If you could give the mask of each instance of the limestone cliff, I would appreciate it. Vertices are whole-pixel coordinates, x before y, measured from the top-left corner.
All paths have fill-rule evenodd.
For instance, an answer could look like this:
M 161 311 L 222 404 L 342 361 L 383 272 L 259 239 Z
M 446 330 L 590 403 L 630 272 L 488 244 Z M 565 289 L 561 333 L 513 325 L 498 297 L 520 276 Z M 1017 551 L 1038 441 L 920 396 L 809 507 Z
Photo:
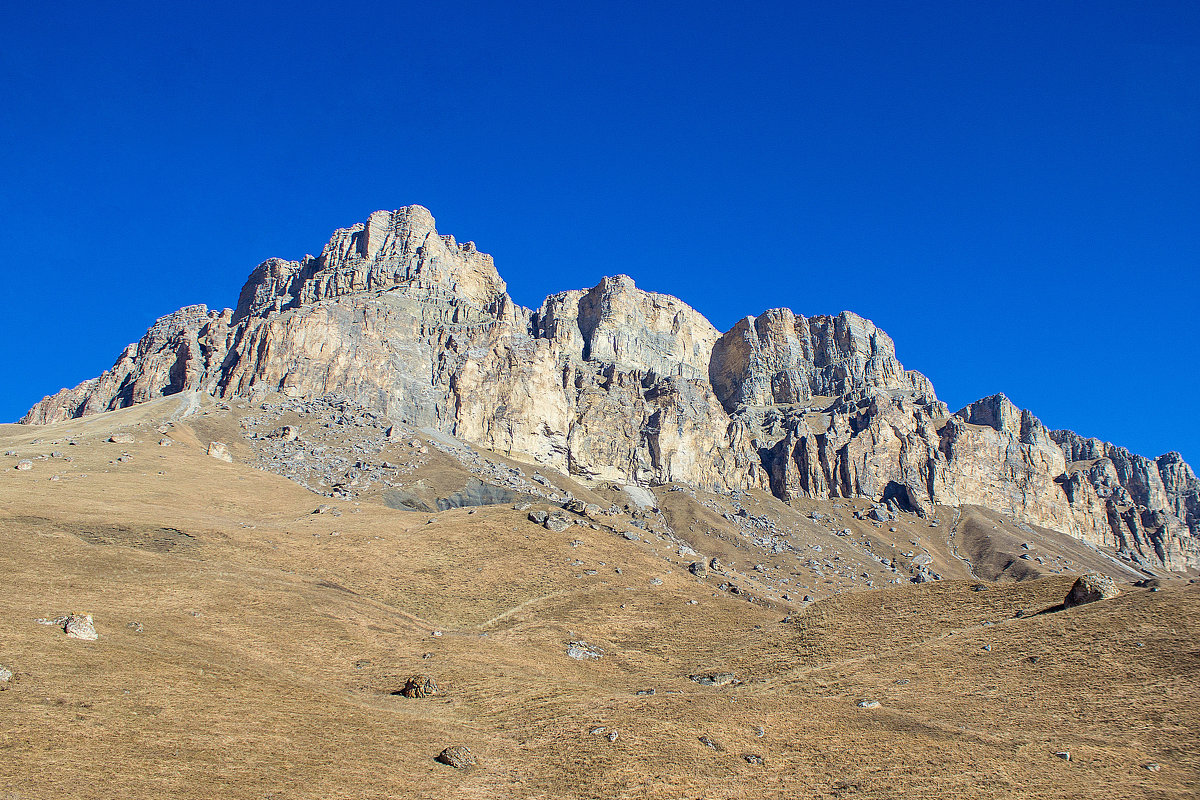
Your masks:
M 715 491 L 763 488 L 783 499 L 868 496 L 902 510 L 926 513 L 934 504 L 976 504 L 1123 551 L 1131 559 L 1175 569 L 1200 566 L 1200 481 L 1176 453 L 1152 461 L 1067 431 L 1049 432 L 1034 416 L 997 394 L 950 414 L 925 377 L 900 365 L 891 339 L 869 321 L 849 312 L 806 318 L 781 308 L 743 319 L 722 335 L 698 312 L 672 296 L 641 291 L 627 275 L 604 278 L 596 287 L 551 295 L 534 311 L 514 304 L 489 255 L 438 232 L 428 209 L 412 207 L 372 213 L 366 222 L 336 231 L 319 256 L 293 261 L 269 259 L 253 270 L 231 312 L 191 306 L 162 318 L 103 375 L 40 401 L 21 421 L 47 423 L 110 410 L 185 390 L 252 399 L 270 390 L 308 398 L 337 392 L 397 420 L 445 432 L 499 452 L 550 465 L 584 478 L 653 484 L 679 482 Z
M 1086 540 L 1113 547 L 1136 558 L 1162 562 L 1176 568 L 1195 564 L 1194 547 L 1200 536 L 1200 481 L 1178 453 L 1172 452 L 1151 460 L 1095 438 L 1084 438 L 1070 431 L 1054 431 L 1051 435 L 1061 448 L 1068 463 L 1064 473 L 1057 478 L 1070 504 L 1078 530 Z
M 127 346 L 113 366 L 98 377 L 84 382 L 72 389 L 64 389 L 40 401 L 21 419 L 23 423 L 44 424 L 120 408 L 186 390 L 201 388 L 206 378 L 219 368 L 226 351 L 231 311 L 213 312 L 201 304 L 183 308 L 156 321 L 139 342 Z

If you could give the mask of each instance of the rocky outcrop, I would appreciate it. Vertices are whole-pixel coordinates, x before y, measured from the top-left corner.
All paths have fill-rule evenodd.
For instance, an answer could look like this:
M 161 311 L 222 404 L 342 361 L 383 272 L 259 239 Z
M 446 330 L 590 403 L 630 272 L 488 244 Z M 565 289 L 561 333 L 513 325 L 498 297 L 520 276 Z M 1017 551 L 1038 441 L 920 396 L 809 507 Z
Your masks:
M 1178 453 L 1169 453 L 1152 460 L 1111 444 L 1063 430 L 1050 434 L 1061 448 L 1069 465 L 1058 480 L 1070 502 L 1078 529 L 1088 541 L 1112 547 L 1135 560 L 1181 569 L 1200 565 L 1195 545 L 1200 538 L 1200 481 Z
M 720 492 L 763 487 L 784 500 L 866 496 L 899 510 L 927 513 L 937 504 L 986 506 L 1018 519 L 1110 546 L 1147 566 L 1200 567 L 1200 482 L 1176 453 L 1153 461 L 1069 432 L 1050 432 L 1031 414 L 997 394 L 951 414 L 925 377 L 900 365 L 892 340 L 871 322 L 849 312 L 806 318 L 783 308 L 744 318 L 722 335 L 700 313 L 674 297 L 640 290 L 627 275 L 604 278 L 596 287 L 551 295 L 534 311 L 514 304 L 489 255 L 438 232 L 429 210 L 414 206 L 373 213 L 366 222 L 336 231 L 319 256 L 294 261 L 268 259 L 253 270 L 233 310 L 216 312 L 194 305 L 162 318 L 103 375 L 40 401 L 21 421 L 47 423 L 110 410 L 185 390 L 251 399 L 275 390 L 302 399 L 337 393 L 396 422 L 431 428 L 504 454 L 548 465 L 582 478 L 656 485 L 675 482 Z
M 692 379 L 706 379 L 709 373 L 709 362 L 720 333 L 701 314 L 674 297 L 639 290 L 627 275 L 603 278 L 600 284 L 590 290 L 565 292 L 548 297 L 532 319 L 533 336 L 554 342 L 559 352 L 575 360 L 611 364 L 623 370 L 636 370 L 662 377 L 674 376 Z
M 156 321 L 138 343 L 128 345 L 111 368 L 98 377 L 84 382 L 72 389 L 65 389 L 43 399 L 22 418 L 22 423 L 43 424 L 108 411 L 183 391 L 204 388 L 205 381 L 220 365 L 226 352 L 231 311 L 213 312 L 202 304 L 183 308 Z
M 1018 518 L 1055 529 L 1070 530 L 1072 517 L 1067 500 L 1055 479 L 1066 469 L 1063 454 L 1040 421 L 1029 412 L 1018 409 L 1003 395 L 994 395 L 971 404 L 955 414 L 942 431 L 942 450 L 947 457 L 949 481 L 959 502 L 989 507 Z
M 716 341 L 708 371 L 711 383 L 725 409 L 732 413 L 739 407 L 803 403 L 818 395 L 862 399 L 877 390 L 913 391 L 915 382 L 932 397 L 932 389 L 922 375 L 911 379 L 896 359 L 893 341 L 869 321 L 849 312 L 807 319 L 787 309 L 772 309 L 756 317 L 745 317 Z
M 263 316 L 350 294 L 404 288 L 416 296 L 452 301 L 455 305 L 473 308 L 490 316 L 502 316 L 505 309 L 512 311 L 504 283 L 500 278 L 489 255 L 478 252 L 473 242 L 458 244 L 452 236 L 442 236 L 436 231 L 434 218 L 427 209 L 416 205 L 393 211 L 376 211 L 366 222 L 335 231 L 319 257 L 306 256 L 302 262 L 269 259 L 254 270 L 243 289 L 232 321 L 236 323 L 250 316 Z
M 1112 578 L 1100 573 L 1090 572 L 1079 577 L 1072 586 L 1064 600 L 1063 608 L 1072 608 L 1080 605 L 1112 599 L 1119 596 L 1120 592 Z

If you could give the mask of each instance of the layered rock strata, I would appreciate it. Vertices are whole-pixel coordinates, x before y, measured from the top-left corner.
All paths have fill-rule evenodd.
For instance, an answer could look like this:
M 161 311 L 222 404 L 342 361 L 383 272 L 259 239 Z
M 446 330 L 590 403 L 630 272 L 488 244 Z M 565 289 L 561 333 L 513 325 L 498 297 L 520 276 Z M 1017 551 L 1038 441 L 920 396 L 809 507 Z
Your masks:
M 489 255 L 437 232 L 431 214 L 412 205 L 336 232 L 319 256 L 296 261 L 269 259 L 253 270 L 233 310 L 218 312 L 194 305 L 162 318 L 103 375 L 41 400 L 21 422 L 48 423 L 123 407 L 184 390 L 251 399 L 272 390 L 307 399 L 337 392 L 397 422 L 431 428 L 501 453 L 549 465 L 581 477 L 653 485 L 673 482 L 724 492 L 762 487 L 783 499 L 867 496 L 901 510 L 925 513 L 935 504 L 975 504 L 1113 548 L 1148 566 L 1200 567 L 1200 482 L 1176 453 L 1153 461 L 1067 431 L 1049 432 L 1034 416 L 997 394 L 951 414 L 925 377 L 900 365 L 891 339 L 869 321 L 849 312 L 806 318 L 783 308 L 744 318 L 723 334 L 678 298 L 639 290 L 626 275 L 604 278 L 596 287 L 551 295 L 534 311 L 513 303 Z

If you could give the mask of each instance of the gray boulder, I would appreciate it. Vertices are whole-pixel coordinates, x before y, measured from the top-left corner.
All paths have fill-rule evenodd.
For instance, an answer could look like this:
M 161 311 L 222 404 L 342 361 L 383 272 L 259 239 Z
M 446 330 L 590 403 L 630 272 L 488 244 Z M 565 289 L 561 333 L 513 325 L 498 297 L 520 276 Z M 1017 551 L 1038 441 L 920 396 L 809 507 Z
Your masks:
M 98 638 L 98 634 L 95 629 L 91 613 L 82 615 L 72 614 L 67 617 L 63 629 L 67 636 L 71 638 L 86 641 L 94 641 Z
M 1112 599 L 1118 596 L 1119 592 L 1113 579 L 1100 573 L 1090 572 L 1079 577 L 1074 584 L 1064 600 L 1064 607 L 1069 608 L 1102 600 Z
M 572 521 L 564 515 L 560 513 L 553 513 L 548 515 L 543 524 L 548 529 L 554 532 L 560 533 L 565 531 L 573 525 Z
M 448 765 L 460 770 L 468 770 L 474 767 L 477 763 L 475 758 L 469 749 L 464 746 L 452 746 L 444 749 L 434 758 L 437 762 Z

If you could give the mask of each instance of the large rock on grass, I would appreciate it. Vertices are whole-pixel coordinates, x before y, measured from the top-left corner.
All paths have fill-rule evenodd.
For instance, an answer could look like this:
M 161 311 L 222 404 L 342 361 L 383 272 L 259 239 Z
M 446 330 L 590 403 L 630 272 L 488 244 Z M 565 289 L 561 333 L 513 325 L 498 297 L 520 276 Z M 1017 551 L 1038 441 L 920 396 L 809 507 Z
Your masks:
M 1080 576 L 1072 586 L 1064 601 L 1064 606 L 1068 608 L 1117 597 L 1119 592 L 1114 580 L 1110 577 L 1096 572 L 1092 572 Z

